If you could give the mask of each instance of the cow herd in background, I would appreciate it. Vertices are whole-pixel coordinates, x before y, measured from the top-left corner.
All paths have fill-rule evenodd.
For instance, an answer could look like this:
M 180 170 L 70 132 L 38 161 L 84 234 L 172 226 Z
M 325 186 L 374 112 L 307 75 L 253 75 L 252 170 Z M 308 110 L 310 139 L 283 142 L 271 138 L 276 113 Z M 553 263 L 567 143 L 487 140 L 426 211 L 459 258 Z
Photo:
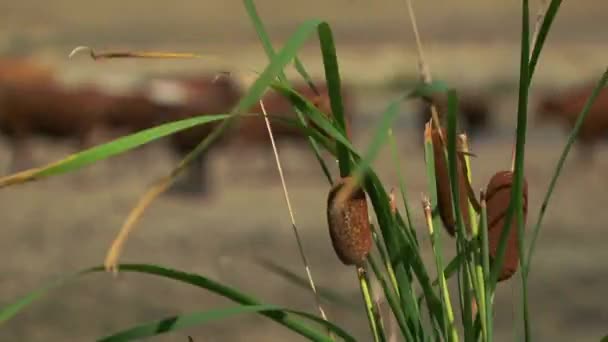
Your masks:
M 133 91 L 122 93 L 110 93 L 93 84 L 68 85 L 60 81 L 55 70 L 28 60 L 0 59 L 0 132 L 12 151 L 10 172 L 39 165 L 32 160 L 28 145 L 32 138 L 42 136 L 74 142 L 76 149 L 81 150 L 103 142 L 99 137 L 114 137 L 139 131 L 173 121 L 201 115 L 229 113 L 242 97 L 245 89 L 230 76 L 208 74 L 151 78 Z M 538 121 L 558 120 L 571 130 L 594 85 L 586 85 L 560 93 L 542 95 L 531 111 Z M 269 141 L 266 124 L 262 116 L 242 116 L 209 148 L 230 144 L 237 147 L 240 154 L 247 155 L 252 148 L 268 147 Z M 459 119 L 465 132 L 474 136 L 488 129 L 492 121 L 490 100 L 477 94 L 459 93 Z M 593 146 L 608 133 L 608 90 L 603 90 L 581 129 L 578 141 L 585 151 L 591 151 Z M 218 125 L 218 121 L 211 124 L 200 125 L 174 134 L 164 140 L 177 158 L 184 157 Z M 193 193 L 205 193 L 208 189 L 209 178 L 206 171 L 207 153 L 203 153 L 196 159 L 180 189 Z M 314 91 L 304 82 L 293 84 L 297 91 L 308 99 L 325 115 L 331 113 L 326 85 L 316 81 Z M 262 99 L 268 115 L 295 118 L 290 102 L 276 92 L 268 91 Z M 288 141 L 305 144 L 308 138 L 297 128 L 280 120 L 273 120 L 273 133 L 277 142 Z M 353 117 L 357 115 L 352 89 L 345 83 L 342 90 L 348 132 L 350 136 Z M 428 104 L 420 100 L 418 111 L 418 123 L 426 122 L 430 116 Z M 445 113 L 445 98 L 435 98 L 440 113 Z M 259 103 L 250 108 L 246 113 L 262 113 Z

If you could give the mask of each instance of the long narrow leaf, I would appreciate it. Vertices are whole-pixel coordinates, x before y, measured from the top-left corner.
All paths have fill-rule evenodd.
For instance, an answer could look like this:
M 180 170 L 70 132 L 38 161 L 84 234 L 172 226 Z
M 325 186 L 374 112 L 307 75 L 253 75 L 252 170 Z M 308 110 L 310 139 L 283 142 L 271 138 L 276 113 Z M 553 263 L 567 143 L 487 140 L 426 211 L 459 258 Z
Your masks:
M 318 26 L 318 32 L 323 59 L 326 80 L 331 103 L 332 114 L 339 129 L 346 134 L 346 128 L 344 108 L 341 93 L 341 83 L 335 46 L 331 30 L 327 22 Z M 337 150 L 339 163 L 340 173 L 343 178 L 351 174 L 351 170 L 350 160 L 348 151 L 344 145 L 338 143 Z
M 334 325 L 309 314 L 272 305 L 242 305 L 234 307 L 198 312 L 174 316 L 142 324 L 113 334 L 102 338 L 97 341 L 102 342 L 123 342 L 136 340 L 176 331 L 182 329 L 203 324 L 211 321 L 225 319 L 237 315 L 249 313 L 271 313 L 284 315 L 291 314 L 307 318 L 331 327 L 331 329 L 346 341 L 355 341 L 355 339 L 340 328 Z M 321 341 L 332 342 L 330 338 L 326 337 L 316 341 Z
M 552 24 L 558 12 L 560 6 L 563 0 L 551 0 L 543 19 L 537 38 L 535 45 L 532 52 L 529 64 L 528 79 L 528 87 L 530 86 L 539 58 L 545 42 L 550 30 Z
M 219 115 L 204 115 L 196 117 L 168 123 L 119 138 L 107 143 L 102 144 L 69 156 L 65 158 L 42 167 L 20 172 L 0 179 L 0 188 L 6 186 L 30 180 L 38 179 L 70 172 L 92 164 L 96 162 L 128 151 L 142 145 L 172 134 L 198 125 L 211 123 L 217 121 L 224 120 L 230 116 L 226 114 Z

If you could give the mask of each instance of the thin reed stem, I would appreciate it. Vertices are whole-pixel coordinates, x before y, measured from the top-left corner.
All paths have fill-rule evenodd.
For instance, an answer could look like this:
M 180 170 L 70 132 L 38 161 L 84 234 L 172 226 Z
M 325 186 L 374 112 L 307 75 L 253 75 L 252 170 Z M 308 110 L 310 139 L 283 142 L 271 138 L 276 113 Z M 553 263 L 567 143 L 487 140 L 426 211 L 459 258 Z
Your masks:
M 407 9 L 411 24 L 414 35 L 418 57 L 418 62 L 419 72 L 421 77 L 424 82 L 428 84 L 432 82 L 432 76 L 428 65 L 424 56 L 424 52 L 422 47 L 421 38 L 419 32 L 413 5 L 411 0 L 406 0 Z M 442 142 L 447 146 L 443 133 L 441 129 L 441 124 L 439 119 L 439 115 L 435 104 L 431 102 L 430 105 L 431 115 L 433 120 L 431 121 L 435 122 L 435 127 L 438 131 L 439 136 Z
M 317 308 L 323 319 L 328 320 L 321 303 L 320 297 L 317 291 L 303 245 L 296 223 L 294 211 L 292 207 L 282 167 L 280 159 L 272 131 L 272 129 L 268 115 L 262 100 L 259 101 L 264 118 L 271 143 L 275 160 L 281 181 L 282 187 L 294 234 L 297 244 L 299 253 L 304 266 L 311 290 L 314 296 Z M 330 331 L 330 336 L 334 339 L 333 335 Z

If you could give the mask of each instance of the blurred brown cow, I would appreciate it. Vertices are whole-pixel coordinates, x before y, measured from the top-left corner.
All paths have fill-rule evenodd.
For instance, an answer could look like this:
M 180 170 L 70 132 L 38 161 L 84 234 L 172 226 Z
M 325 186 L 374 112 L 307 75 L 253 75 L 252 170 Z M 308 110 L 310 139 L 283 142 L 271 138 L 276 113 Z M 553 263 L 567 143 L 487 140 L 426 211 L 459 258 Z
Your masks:
M 488 129 L 490 125 L 490 105 L 488 99 L 480 94 L 466 93 L 458 93 L 458 119 L 461 124 L 462 130 L 470 136 L 479 136 L 483 131 Z M 418 126 L 422 129 L 431 116 L 431 111 L 429 101 L 420 101 L 418 112 Z M 437 95 L 432 98 L 433 103 L 437 106 L 439 116 L 444 124 L 448 109 L 447 106 L 447 97 L 443 94 Z
M 536 111 L 536 122 L 541 123 L 554 120 L 560 122 L 569 132 L 573 129 L 577 119 L 594 88 L 595 84 L 587 84 L 569 89 L 556 94 L 546 94 L 540 98 L 537 104 Z M 587 116 L 580 129 L 577 139 L 578 147 L 582 153 L 581 157 L 588 161 L 592 160 L 595 144 L 608 136 L 608 88 L 604 88 L 592 106 Z
M 33 136 L 40 136 L 64 140 L 75 140 L 79 149 L 83 149 L 91 145 L 94 131 L 102 120 L 103 113 L 108 103 L 109 98 L 94 87 L 86 86 L 75 88 L 69 88 L 55 81 L 45 81 L 27 82 L 25 78 L 14 82 L 0 82 L 0 132 L 7 137 L 12 146 L 13 159 L 9 169 L 13 172 L 24 168 L 31 167 L 31 158 L 28 143 Z
M 290 101 L 280 94 L 273 90 L 269 90 L 262 99 L 264 107 L 270 119 L 274 139 L 277 144 L 288 142 L 303 146 L 307 144 L 308 138 L 299 128 L 283 121 L 279 118 L 293 119 L 297 121 L 298 119 Z M 270 140 L 265 120 L 262 115 L 240 117 L 237 127 L 232 133 L 236 135 L 235 140 L 240 148 L 245 148 L 249 150 L 253 148 L 267 147 L 270 152 Z M 333 120 L 327 85 L 321 82 L 315 82 L 316 93 L 307 83 L 301 82 L 292 85 L 295 90 L 314 105 L 329 118 Z M 341 92 L 347 131 L 347 135 L 351 137 L 352 116 L 354 107 L 352 101 L 351 91 L 347 86 L 343 86 Z M 263 114 L 261 106 L 258 102 L 247 113 Z M 324 131 L 320 129 L 311 121 L 306 120 L 310 126 L 319 129 L 320 133 L 327 137 Z M 268 163 L 268 167 L 274 167 L 274 163 Z M 330 139 L 331 144 L 334 139 Z

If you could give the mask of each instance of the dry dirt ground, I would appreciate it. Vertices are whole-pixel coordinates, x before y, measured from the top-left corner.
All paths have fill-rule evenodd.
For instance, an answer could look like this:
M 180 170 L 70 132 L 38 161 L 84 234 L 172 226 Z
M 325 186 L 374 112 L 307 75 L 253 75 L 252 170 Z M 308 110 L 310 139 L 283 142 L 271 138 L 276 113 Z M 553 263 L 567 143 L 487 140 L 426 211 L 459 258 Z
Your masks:
M 181 2 L 172 8 L 162 1 L 98 2 L 85 4 L 71 0 L 61 0 L 45 7 L 33 0 L 0 4 L 1 21 L 7 37 L 26 31 L 37 57 L 62 69 L 66 81 L 109 79 L 113 87 L 122 81 L 116 74 L 203 69 L 230 66 L 262 68 L 265 61 L 240 2 Z M 214 195 L 206 199 L 163 196 L 147 212 L 127 244 L 122 261 L 158 263 L 207 276 L 246 291 L 267 302 L 315 312 L 310 293 L 257 265 L 256 258 L 269 258 L 303 275 L 277 173 L 261 174 L 253 164 L 243 163 L 233 151 L 215 151 L 212 163 Z M 5 304 L 61 274 L 101 263 L 107 248 L 138 197 L 153 180 L 167 173 L 176 161 L 159 145 L 100 163 L 77 173 L 0 191 L 0 259 L 0 304 Z M 608 283 L 605 223 L 608 219 L 604 198 L 607 191 L 608 149 L 603 146 L 593 165 L 578 165 L 575 149 L 565 168 L 546 216 L 529 281 L 532 328 L 537 341 L 596 341 L 608 332 L 608 301 L 603 295 Z M 0 328 L 1 341 L 86 341 L 137 323 L 175 314 L 224 307 L 232 304 L 204 291 L 147 276 L 123 273 L 117 280 L 106 274 L 95 274 L 55 291 Z M 376 116 L 395 93 L 372 93 L 365 86 L 400 81 L 416 70 L 415 55 L 402 1 L 378 1 L 377 8 L 358 0 L 314 1 L 305 2 L 259 1 L 261 14 L 269 19 L 272 32 L 281 40 L 303 19 L 321 15 L 335 25 L 344 79 L 358 85 L 359 112 L 356 119 L 356 147 L 366 148 Z M 463 86 L 479 87 L 500 83 L 512 86 L 517 78 L 519 8 L 515 3 L 498 5 L 476 0 L 452 5 L 428 1 L 416 5 L 431 67 L 439 76 Z M 340 291 L 356 308 L 325 303 L 328 315 L 362 340 L 370 340 L 353 269 L 340 265 L 331 248 L 325 218 L 325 204 L 328 187 L 310 152 L 287 146 L 281 148 L 296 218 L 317 284 Z M 607 30 L 603 18 L 608 2 L 579 0 L 565 3 L 538 73 L 538 86 L 562 86 L 587 80 L 605 67 Z M 475 188 L 483 188 L 495 170 L 509 168 L 516 98 L 511 91 L 496 96 L 495 107 L 496 130 L 489 136 L 473 140 Z M 294 341 L 303 340 L 267 319 L 251 316 L 242 316 L 157 338 L 161 341 L 185 341 L 188 333 L 198 341 Z M 85 58 L 65 62 L 65 54 L 81 43 L 101 47 L 156 47 L 215 53 L 228 58 L 221 62 L 148 62 L 130 61 L 95 64 Z M 528 223 L 534 223 L 552 171 L 566 139 L 559 129 L 531 127 L 526 158 L 530 198 Z M 424 236 L 419 199 L 426 186 L 419 134 L 411 128 L 411 109 L 405 105 L 396 129 L 404 174 L 419 236 Z M 516 340 L 521 329 L 518 296 L 519 277 L 500 289 L 497 298 L 497 341 Z M 74 151 L 62 145 L 39 141 L 35 150 L 39 163 L 48 162 Z M 398 184 L 387 149 L 374 164 L 388 188 Z M 303 57 L 315 75 L 322 75 L 316 44 L 309 44 Z M 4 141 L 0 147 L 0 167 L 6 167 L 10 152 Z M 265 145 L 255 158 L 271 158 L 271 148 Z M 426 257 L 430 256 L 428 239 L 422 239 Z

